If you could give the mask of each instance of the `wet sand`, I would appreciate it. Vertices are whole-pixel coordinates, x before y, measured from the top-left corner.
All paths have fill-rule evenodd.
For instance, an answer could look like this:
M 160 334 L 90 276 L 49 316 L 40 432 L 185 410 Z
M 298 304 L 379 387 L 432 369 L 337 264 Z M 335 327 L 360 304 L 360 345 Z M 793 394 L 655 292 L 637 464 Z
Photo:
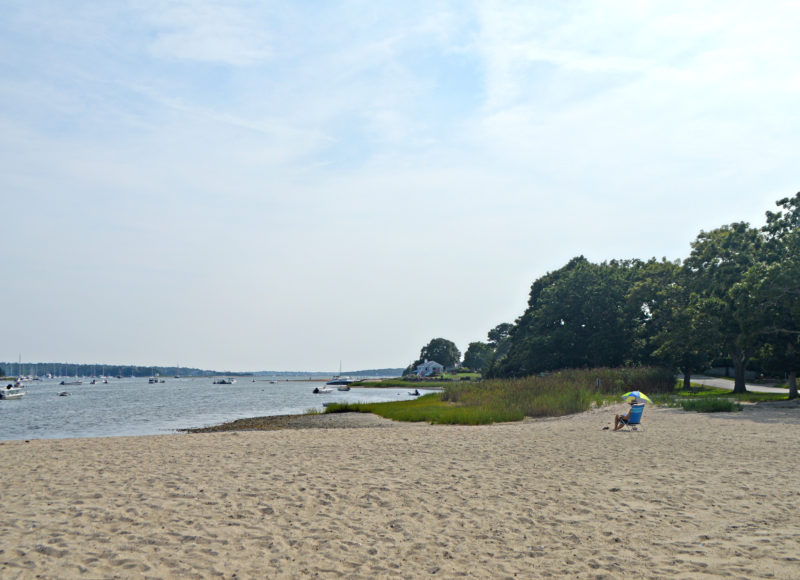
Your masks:
M 344 415 L 337 419 L 308 418 L 288 429 L 137 437 L 0 442 L 3 516 L 0 520 L 0 578 L 408 578 L 429 577 L 716 578 L 797 578 L 800 567 L 800 496 L 797 448 L 800 441 L 800 409 L 795 405 L 749 405 L 743 413 L 704 415 L 669 409 L 647 408 L 642 433 L 603 431 L 622 405 L 568 417 L 480 427 L 461 427 L 395 423 L 374 417 Z

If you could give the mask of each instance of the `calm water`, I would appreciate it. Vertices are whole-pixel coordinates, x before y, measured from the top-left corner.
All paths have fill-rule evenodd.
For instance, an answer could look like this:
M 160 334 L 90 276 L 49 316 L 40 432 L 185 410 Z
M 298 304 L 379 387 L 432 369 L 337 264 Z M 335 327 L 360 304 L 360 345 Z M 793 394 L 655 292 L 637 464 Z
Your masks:
M 211 378 L 166 378 L 165 383 L 149 384 L 147 378 L 108 379 L 109 383 L 92 385 L 85 379 L 82 385 L 59 385 L 60 380 L 33 381 L 25 384 L 26 396 L 18 400 L 0 400 L 0 440 L 43 438 L 62 438 L 165 434 L 184 428 L 214 425 L 239 418 L 302 413 L 311 408 L 322 409 L 325 402 L 375 402 L 410 399 L 407 389 L 354 388 L 349 392 L 335 391 L 330 394 L 313 394 L 314 387 L 323 386 L 323 382 L 283 381 L 272 384 L 267 380 L 244 377 L 232 385 L 214 385 Z M 71 394 L 66 397 L 57 396 L 64 389 Z

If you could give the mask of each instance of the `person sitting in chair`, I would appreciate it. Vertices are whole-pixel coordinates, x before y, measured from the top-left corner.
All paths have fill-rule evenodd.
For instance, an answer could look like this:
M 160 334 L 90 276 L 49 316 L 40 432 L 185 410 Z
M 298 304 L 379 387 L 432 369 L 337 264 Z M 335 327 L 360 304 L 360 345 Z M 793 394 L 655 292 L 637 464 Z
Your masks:
M 622 428 L 627 425 L 630 418 L 634 403 L 635 403 L 635 398 L 628 401 L 630 407 L 626 415 L 615 415 L 614 426 L 614 431 L 618 430 Z

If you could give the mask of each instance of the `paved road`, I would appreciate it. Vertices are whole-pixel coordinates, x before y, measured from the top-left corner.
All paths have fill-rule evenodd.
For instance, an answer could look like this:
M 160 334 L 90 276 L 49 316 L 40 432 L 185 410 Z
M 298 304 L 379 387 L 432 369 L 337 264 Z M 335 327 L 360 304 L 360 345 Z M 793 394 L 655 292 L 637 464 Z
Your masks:
M 693 377 L 691 378 L 692 382 L 723 389 L 733 390 L 734 384 L 732 380 L 703 376 Z M 752 392 L 775 393 L 788 394 L 788 389 L 746 383 L 746 387 L 748 391 Z

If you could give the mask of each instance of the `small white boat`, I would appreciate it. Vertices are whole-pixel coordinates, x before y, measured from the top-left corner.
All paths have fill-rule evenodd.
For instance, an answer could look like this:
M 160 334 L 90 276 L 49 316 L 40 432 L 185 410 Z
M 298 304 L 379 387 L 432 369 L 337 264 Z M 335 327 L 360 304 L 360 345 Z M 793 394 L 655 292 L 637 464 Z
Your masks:
M 23 397 L 26 393 L 23 391 L 20 383 L 14 384 L 16 385 L 8 384 L 4 389 L 0 389 L 0 399 L 7 400 L 15 399 L 19 399 Z
M 316 386 L 312 393 L 319 394 L 323 394 L 332 393 L 333 389 L 327 386 L 323 386 L 321 387 L 317 387 Z

